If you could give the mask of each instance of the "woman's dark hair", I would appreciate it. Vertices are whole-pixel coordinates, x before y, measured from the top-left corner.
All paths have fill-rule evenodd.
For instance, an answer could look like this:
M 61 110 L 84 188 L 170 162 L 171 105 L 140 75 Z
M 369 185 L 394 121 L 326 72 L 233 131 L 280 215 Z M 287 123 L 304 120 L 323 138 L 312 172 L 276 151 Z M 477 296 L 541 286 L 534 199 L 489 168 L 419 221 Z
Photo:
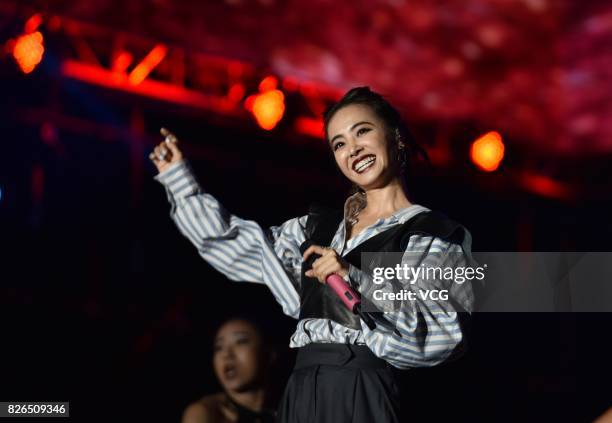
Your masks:
M 359 104 L 369 106 L 385 124 L 385 134 L 388 141 L 395 144 L 398 148 L 398 157 L 400 161 L 400 170 L 402 174 L 402 182 L 405 192 L 409 193 L 409 183 L 411 179 L 411 162 L 419 157 L 429 164 L 429 157 L 423 148 L 418 144 L 399 113 L 382 95 L 371 90 L 366 86 L 352 88 L 337 102 L 328 107 L 323 114 L 325 138 L 329 140 L 328 127 L 330 121 L 337 111 L 352 104 Z M 349 213 L 353 220 L 364 206 L 365 197 L 355 205 Z M 350 195 L 363 192 L 357 185 L 353 185 Z M 402 150 L 400 147 L 400 140 L 404 146 Z
M 229 314 L 220 319 L 216 322 L 214 332 L 215 334 L 227 323 L 231 321 L 242 321 L 247 323 L 253 327 L 262 341 L 262 345 L 266 348 L 270 347 L 272 341 L 268 331 L 264 330 L 264 325 L 260 318 L 256 314 L 244 311 L 239 313 Z

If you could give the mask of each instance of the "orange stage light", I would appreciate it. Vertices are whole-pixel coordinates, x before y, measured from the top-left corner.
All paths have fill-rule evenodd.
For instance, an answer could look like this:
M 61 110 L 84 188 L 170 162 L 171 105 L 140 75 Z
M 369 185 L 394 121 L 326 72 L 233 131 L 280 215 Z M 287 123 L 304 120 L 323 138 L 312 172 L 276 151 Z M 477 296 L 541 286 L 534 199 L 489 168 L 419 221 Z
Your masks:
M 474 164 L 484 171 L 491 172 L 497 169 L 503 159 L 505 147 L 504 146 L 501 135 L 497 132 L 491 131 L 482 136 L 472 143 L 470 151 L 470 157 Z
M 41 61 L 44 53 L 43 38 L 42 34 L 39 31 L 20 36 L 15 42 L 14 44 L 12 53 L 18 65 L 25 74 L 31 73 Z
M 257 95 L 252 103 L 252 111 L 259 125 L 264 129 L 269 130 L 273 129 L 282 118 L 285 110 L 284 95 L 280 90 L 271 90 Z

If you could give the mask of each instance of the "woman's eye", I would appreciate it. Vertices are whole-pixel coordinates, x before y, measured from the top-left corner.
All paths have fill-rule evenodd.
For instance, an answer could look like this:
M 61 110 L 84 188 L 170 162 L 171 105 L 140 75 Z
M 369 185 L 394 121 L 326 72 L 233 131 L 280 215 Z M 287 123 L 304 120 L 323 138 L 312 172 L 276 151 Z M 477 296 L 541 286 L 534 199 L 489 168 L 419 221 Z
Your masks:
M 249 338 L 241 338 L 236 340 L 236 343 L 240 345 L 241 344 L 247 344 L 251 341 L 250 340 Z
M 342 142 L 336 142 L 338 143 L 334 144 L 333 149 L 335 151 L 340 147 L 344 145 L 344 143 Z
M 361 128 L 357 131 L 357 135 L 359 136 L 363 134 L 364 133 L 368 132 L 371 129 L 367 128 Z

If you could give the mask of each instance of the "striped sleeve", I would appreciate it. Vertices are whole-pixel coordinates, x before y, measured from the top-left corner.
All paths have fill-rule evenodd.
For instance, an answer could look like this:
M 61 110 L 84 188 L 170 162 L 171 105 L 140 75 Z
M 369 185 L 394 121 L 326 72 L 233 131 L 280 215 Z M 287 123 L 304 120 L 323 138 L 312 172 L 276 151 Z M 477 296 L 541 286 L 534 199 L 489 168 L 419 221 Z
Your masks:
M 362 322 L 362 328 L 365 342 L 377 356 L 384 359 L 395 367 L 402 369 L 434 366 L 443 362 L 461 350 L 464 333 L 464 320 L 471 310 L 474 300 L 471 285 L 468 280 L 458 284 L 453 280 L 441 280 L 429 278 L 419 278 L 412 284 L 404 284 L 404 288 L 417 293 L 414 300 L 404 300 L 394 311 L 384 312 L 383 316 L 390 325 L 379 325 L 372 331 Z M 414 234 L 410 239 L 401 264 L 411 267 L 439 267 L 443 269 L 466 266 L 465 256 L 461 245 L 447 242 L 439 238 Z M 430 289 L 438 290 L 449 289 L 449 300 L 433 299 L 423 300 L 417 291 Z M 371 277 L 355 268 L 351 268 L 349 276 L 357 286 L 367 283 L 364 278 Z
M 300 305 L 298 289 L 301 261 L 299 246 L 304 237 L 300 225 L 304 225 L 307 216 L 292 219 L 280 225 L 264 230 L 254 221 L 242 219 L 227 212 L 215 198 L 202 190 L 186 161 L 180 161 L 153 178 L 164 186 L 171 206 L 170 216 L 180 231 L 196 248 L 200 256 L 214 268 L 231 280 L 266 284 L 287 316 L 298 318 Z

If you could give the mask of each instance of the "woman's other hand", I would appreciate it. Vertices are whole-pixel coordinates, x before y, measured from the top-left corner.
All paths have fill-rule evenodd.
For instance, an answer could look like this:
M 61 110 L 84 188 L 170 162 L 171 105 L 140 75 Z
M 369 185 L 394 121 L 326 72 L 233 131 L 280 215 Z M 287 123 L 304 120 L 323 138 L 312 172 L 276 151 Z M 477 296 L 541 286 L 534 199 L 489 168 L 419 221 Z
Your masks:
M 155 165 L 159 173 L 161 173 L 175 163 L 180 162 L 183 158 L 182 153 L 178 147 L 178 140 L 174 134 L 173 134 L 165 128 L 161 128 L 160 133 L 166 138 L 155 147 L 153 152 L 148 156 Z
M 312 269 L 305 272 L 305 276 L 317 278 L 320 283 L 325 283 L 327 277 L 334 272 L 344 278 L 348 275 L 349 269 L 349 265 L 334 249 L 327 247 L 323 247 L 316 245 L 312 245 L 303 253 L 303 259 L 307 260 L 310 255 L 314 253 L 321 256 L 313 262 Z

